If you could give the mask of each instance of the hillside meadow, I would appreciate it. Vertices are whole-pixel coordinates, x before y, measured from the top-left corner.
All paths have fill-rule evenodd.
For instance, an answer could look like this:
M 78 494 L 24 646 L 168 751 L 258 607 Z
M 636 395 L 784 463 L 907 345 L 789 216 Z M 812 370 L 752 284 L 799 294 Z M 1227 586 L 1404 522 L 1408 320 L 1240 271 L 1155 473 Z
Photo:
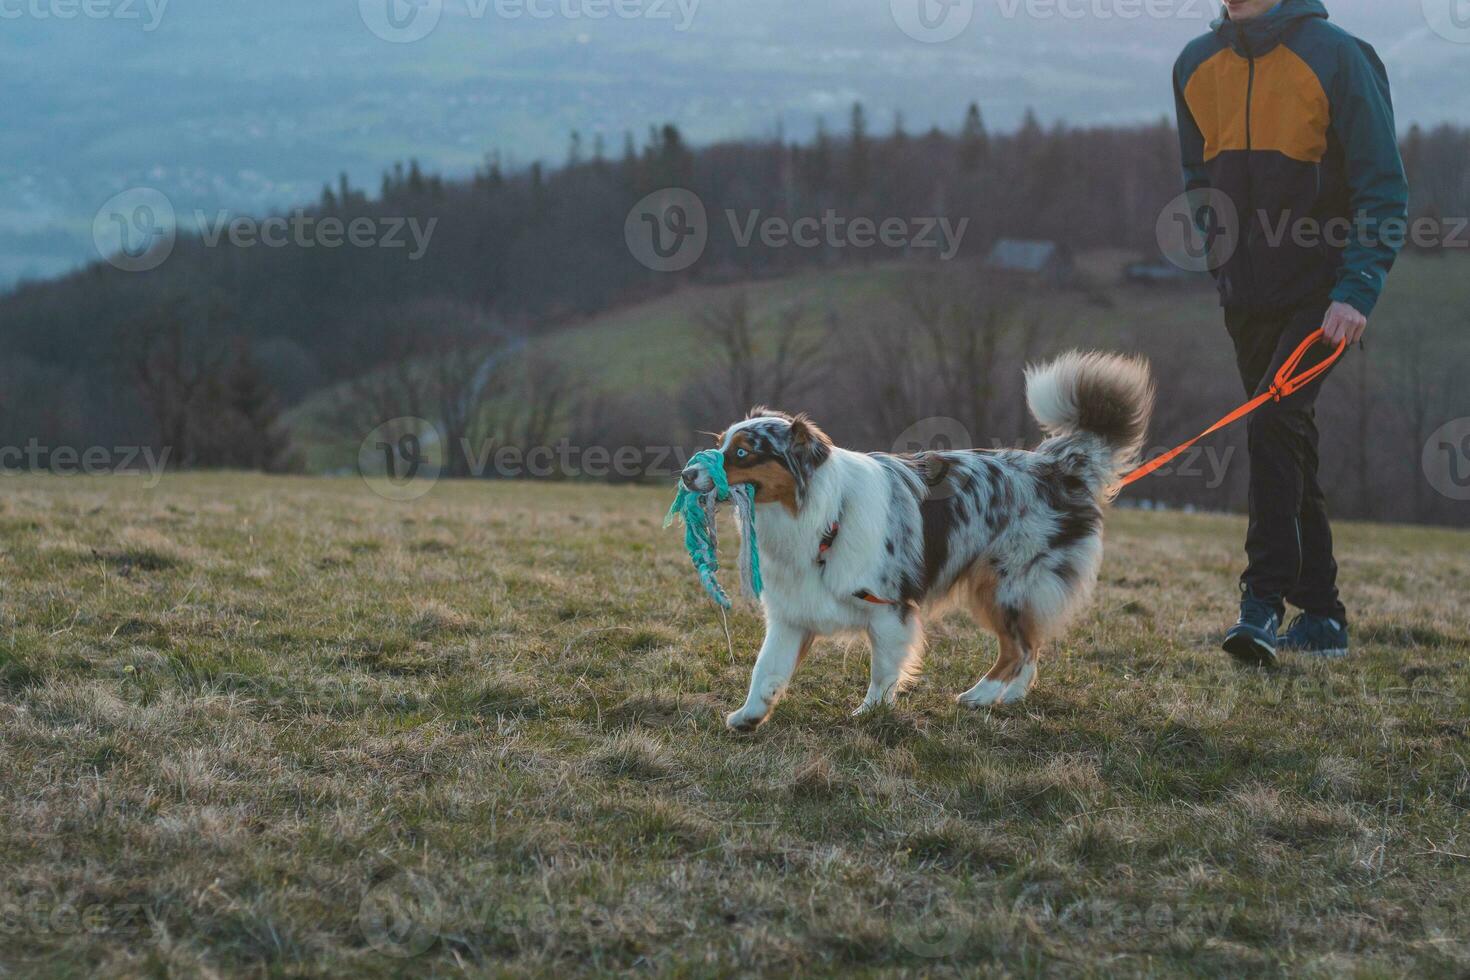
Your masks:
M 1158 453 L 1191 436 L 1239 404 L 1244 395 L 1209 277 L 1172 285 L 1139 285 L 1119 280 L 1129 253 L 1102 249 L 1082 253 L 1073 285 L 1061 289 L 988 273 L 978 262 L 890 263 L 807 272 L 757 282 L 690 287 L 547 333 L 507 355 L 467 445 L 488 460 L 487 448 L 557 446 L 642 449 L 639 465 L 671 477 L 676 471 L 656 449 L 675 445 L 686 455 L 705 444 L 698 430 L 719 431 L 757 400 L 810 412 L 842 445 L 889 450 L 899 433 L 959 423 L 970 445 L 1024 445 L 1035 428 L 1024 415 L 1021 383 L 1025 366 L 1074 348 L 1140 353 L 1150 358 L 1160 390 L 1148 449 Z M 1329 381 L 1319 405 L 1324 482 L 1337 515 L 1465 526 L 1465 509 L 1434 493 L 1425 476 L 1425 450 L 1443 424 L 1470 417 L 1470 395 L 1456 373 L 1469 357 L 1470 268 L 1463 254 L 1407 254 L 1400 260 L 1362 348 L 1352 349 Z M 288 414 L 292 438 L 312 472 L 350 472 L 367 429 L 386 417 L 422 415 L 433 397 L 387 399 L 369 423 L 356 411 L 345 426 L 341 407 L 364 401 L 363 393 L 337 387 L 311 398 Z M 1178 507 L 1244 511 L 1246 499 L 1244 425 L 1209 440 L 1189 474 L 1139 490 Z M 727 311 L 739 299 L 750 311 L 752 393 L 733 410 L 730 370 L 702 319 Z M 514 385 L 538 364 L 557 364 L 563 393 L 532 440 L 515 430 L 523 393 Z M 943 356 L 933 358 L 913 305 L 916 296 L 951 304 L 960 325 Z M 796 363 L 777 364 L 782 317 L 799 308 L 807 342 L 820 342 Z
M 923 681 L 892 710 L 850 719 L 867 681 L 862 644 L 821 643 L 769 724 L 751 737 L 725 732 L 722 713 L 741 701 L 761 627 L 749 608 L 732 615 L 735 660 L 673 532 L 658 527 L 669 496 L 660 489 L 444 482 L 413 504 L 379 499 L 356 479 L 169 476 L 153 491 L 132 479 L 5 478 L 0 496 L 0 966 L 23 976 L 771 975 L 959 975 L 1454 976 L 1470 971 L 1470 768 L 1466 534 L 1350 523 L 1339 534 L 1357 649 L 1345 663 L 1288 662 L 1274 674 L 1239 670 L 1213 644 L 1232 612 L 1240 519 L 1119 511 L 1111 517 L 1108 558 L 1095 606 L 1043 660 L 1040 687 L 1024 705 L 978 714 L 952 702 L 990 663 L 989 643 L 963 618 L 938 624 Z

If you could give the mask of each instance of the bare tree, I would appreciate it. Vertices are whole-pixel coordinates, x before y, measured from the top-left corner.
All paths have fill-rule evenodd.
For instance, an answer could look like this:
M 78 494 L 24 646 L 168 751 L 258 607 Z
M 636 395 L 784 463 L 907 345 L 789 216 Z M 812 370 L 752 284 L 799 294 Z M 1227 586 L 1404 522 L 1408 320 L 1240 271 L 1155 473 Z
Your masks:
M 710 346 L 711 375 L 717 379 L 728 412 L 737 415 L 758 403 L 786 405 L 799 389 L 820 381 L 824 359 L 820 357 L 830 338 L 830 324 L 813 324 L 808 311 L 799 304 L 789 304 L 777 310 L 770 324 L 758 324 L 753 317 L 745 291 L 736 291 L 727 301 L 701 314 L 697 321 Z
M 1006 343 L 1018 335 L 1028 347 L 1036 325 L 1028 325 L 1023 334 L 1015 300 L 1009 288 L 992 279 L 975 280 L 934 272 L 908 278 L 899 289 L 899 300 L 921 345 L 925 373 L 933 389 L 936 411 L 959 419 L 978 441 L 995 438 L 995 408 L 1001 390 L 996 380 L 996 367 Z
M 487 401 L 479 422 L 500 444 L 517 446 L 523 449 L 550 445 L 559 425 L 569 424 L 573 411 L 578 386 L 572 373 L 563 365 L 539 351 L 528 351 L 517 360 L 514 379 L 508 378 L 494 399 Z
M 430 400 L 430 381 L 418 362 L 422 352 L 417 338 L 407 327 L 389 333 L 381 342 L 382 357 L 377 367 L 351 381 L 340 389 L 336 401 L 336 423 L 346 433 L 360 437 L 381 425 L 398 418 L 425 418 Z
M 855 391 L 861 393 L 854 406 L 879 442 L 891 439 L 917 421 L 933 413 L 935 402 L 926 380 L 926 363 L 905 332 L 894 328 L 892 321 L 882 319 L 857 324 L 853 330 L 847 357 Z
M 470 305 L 448 302 L 427 302 L 393 310 L 369 330 L 376 335 L 383 354 L 377 367 L 344 386 L 337 401 L 339 425 L 359 436 L 397 418 L 421 419 L 435 424 L 441 436 L 444 474 L 455 478 L 474 475 L 469 452 L 472 434 L 484 405 L 495 396 L 502 367 L 500 356 L 509 344 L 507 335 L 486 312 Z
M 201 312 L 189 309 L 183 301 L 175 300 L 130 323 L 120 339 L 126 365 L 138 395 L 156 426 L 161 446 L 170 450 L 172 461 L 185 466 L 197 461 L 199 449 L 194 443 L 199 432 L 203 403 L 212 386 L 218 385 L 227 359 L 222 345 L 211 342 L 226 314 L 219 306 L 210 305 Z
M 0 433 L 8 433 L 16 412 L 14 404 L 18 387 L 17 382 L 21 376 L 12 361 L 8 359 L 0 364 Z M 5 437 L 0 434 L 0 440 Z
M 1406 415 L 1411 438 L 1411 446 L 1421 447 L 1430 437 L 1432 410 L 1436 392 L 1428 371 L 1425 334 L 1420 328 L 1395 331 L 1393 342 L 1400 382 L 1397 389 L 1401 392 L 1401 406 Z M 1408 479 L 1413 489 L 1413 516 L 1418 520 L 1425 521 L 1430 519 L 1430 509 L 1427 494 L 1428 486 L 1420 471 L 1421 458 L 1419 453 L 1411 452 L 1404 456 Z M 1368 358 L 1360 357 L 1360 361 L 1366 362 Z

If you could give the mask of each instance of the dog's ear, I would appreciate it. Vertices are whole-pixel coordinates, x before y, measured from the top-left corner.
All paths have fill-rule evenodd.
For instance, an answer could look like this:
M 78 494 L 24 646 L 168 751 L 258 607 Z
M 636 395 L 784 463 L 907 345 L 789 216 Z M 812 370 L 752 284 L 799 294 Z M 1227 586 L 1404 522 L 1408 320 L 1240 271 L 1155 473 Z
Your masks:
M 803 412 L 791 419 L 785 455 L 786 464 L 794 479 L 798 507 L 804 498 L 810 482 L 816 471 L 831 455 L 832 443 L 830 438 Z

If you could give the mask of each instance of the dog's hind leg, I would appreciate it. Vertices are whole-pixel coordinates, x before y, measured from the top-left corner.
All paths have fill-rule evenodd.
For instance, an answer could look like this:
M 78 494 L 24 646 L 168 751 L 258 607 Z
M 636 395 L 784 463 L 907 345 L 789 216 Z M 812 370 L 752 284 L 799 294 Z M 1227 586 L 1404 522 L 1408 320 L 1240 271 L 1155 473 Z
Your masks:
M 767 633 L 752 674 L 747 700 L 742 708 L 726 717 L 726 725 L 737 731 L 751 731 L 765 721 L 771 710 L 784 693 L 796 668 L 814 640 L 814 635 L 783 623 L 772 621 L 767 625 Z
M 868 631 L 872 648 L 870 672 L 870 685 L 863 701 L 853 714 L 859 715 L 882 703 L 893 703 L 898 693 L 910 684 L 917 675 L 922 657 L 923 639 L 922 626 L 916 613 L 905 609 L 906 616 L 897 610 L 886 611 L 873 619 Z
M 959 703 L 968 707 L 980 707 L 1018 702 L 1024 698 L 1036 682 L 1038 651 L 1037 646 L 1022 614 L 1013 609 L 997 609 L 987 617 L 999 640 L 1000 652 L 995 664 L 977 684 L 958 698 Z

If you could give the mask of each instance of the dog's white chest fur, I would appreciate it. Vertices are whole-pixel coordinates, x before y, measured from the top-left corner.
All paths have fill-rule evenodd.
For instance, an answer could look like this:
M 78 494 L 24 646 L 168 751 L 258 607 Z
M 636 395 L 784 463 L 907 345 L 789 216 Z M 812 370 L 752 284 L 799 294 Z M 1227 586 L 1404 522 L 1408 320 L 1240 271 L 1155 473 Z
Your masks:
M 864 455 L 837 450 L 814 478 L 803 507 L 795 517 L 781 504 L 760 504 L 756 510 L 762 572 L 765 584 L 762 602 L 769 618 L 774 617 L 816 634 L 867 628 L 875 608 L 853 595 L 862 589 L 878 595 L 882 587 L 879 581 L 890 497 L 880 467 Z M 826 555 L 819 554 L 820 543 L 835 523 L 839 531 Z

